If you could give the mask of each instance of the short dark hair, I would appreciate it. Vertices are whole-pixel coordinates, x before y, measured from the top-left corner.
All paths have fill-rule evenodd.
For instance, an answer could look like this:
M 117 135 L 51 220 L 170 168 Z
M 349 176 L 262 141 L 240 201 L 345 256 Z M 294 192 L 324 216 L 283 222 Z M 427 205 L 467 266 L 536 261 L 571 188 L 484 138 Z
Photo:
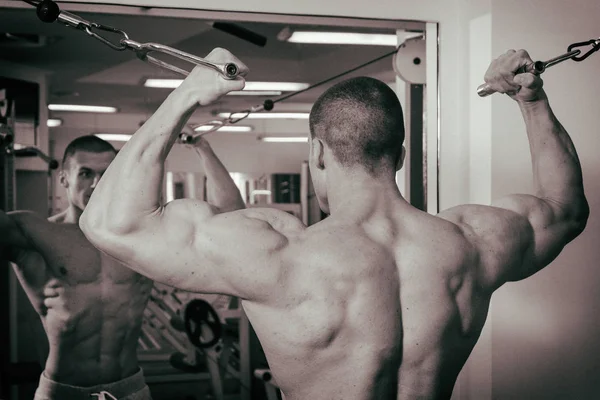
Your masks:
M 333 86 L 320 96 L 312 108 L 309 121 L 311 137 L 321 139 L 328 145 L 339 162 L 344 166 L 362 165 L 371 174 L 383 163 L 395 163 L 399 160 L 405 135 L 403 113 L 399 99 L 393 90 L 386 84 L 376 79 L 368 77 L 358 77 L 346 80 Z
M 84 151 L 96 153 L 109 152 L 117 153 L 116 149 L 108 142 L 94 135 L 85 135 L 75 139 L 69 143 L 64 152 L 62 163 L 63 170 L 72 156 L 79 151 Z

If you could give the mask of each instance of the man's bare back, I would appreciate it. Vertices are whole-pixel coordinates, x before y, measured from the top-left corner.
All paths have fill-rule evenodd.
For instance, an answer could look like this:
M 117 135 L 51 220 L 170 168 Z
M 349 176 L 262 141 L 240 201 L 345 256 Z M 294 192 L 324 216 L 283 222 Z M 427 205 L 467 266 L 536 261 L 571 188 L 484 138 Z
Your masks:
M 13 246 L 7 249 L 9 260 L 15 263 L 15 272 L 31 303 L 40 316 L 50 344 L 50 349 L 44 373 L 47 378 L 65 384 L 76 386 L 91 386 L 118 381 L 139 372 L 136 350 L 141 327 L 143 313 L 153 284 L 150 280 L 132 271 L 98 250 L 89 243 L 76 224 L 64 223 L 64 213 L 46 220 L 30 212 L 18 212 L 9 214 L 21 232 L 23 241 L 19 247 Z
M 399 399 L 416 397 L 429 398 L 449 397 L 456 377 L 476 342 L 485 321 L 489 296 L 478 293 L 474 283 L 476 256 L 455 224 L 416 210 L 403 200 L 391 198 L 384 209 L 372 209 L 342 220 L 332 215 L 324 221 L 305 230 L 288 246 L 282 257 L 285 290 L 280 291 L 284 295 L 271 305 L 244 302 L 245 310 L 264 348 L 276 381 L 286 395 L 286 400 L 307 399 L 396 399 L 397 387 Z

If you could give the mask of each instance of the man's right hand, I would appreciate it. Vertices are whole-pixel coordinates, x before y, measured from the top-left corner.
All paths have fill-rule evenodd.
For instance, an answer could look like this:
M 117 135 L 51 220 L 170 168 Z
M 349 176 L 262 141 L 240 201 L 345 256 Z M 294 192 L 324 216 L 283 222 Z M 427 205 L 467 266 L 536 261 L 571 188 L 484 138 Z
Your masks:
M 524 50 L 509 50 L 504 54 L 492 61 L 484 77 L 485 82 L 491 86 L 496 92 L 508 94 L 512 98 L 520 103 L 531 103 L 540 100 L 546 99 L 546 95 L 543 89 L 543 81 L 540 76 L 532 73 L 515 73 L 519 68 L 534 63 L 529 54 Z
M 245 85 L 245 77 L 249 71 L 248 67 L 226 49 L 219 48 L 215 48 L 204 58 L 208 61 L 221 64 L 233 63 L 239 68 L 239 75 L 234 79 L 226 79 L 218 72 L 206 66 L 196 66 L 176 91 L 186 93 L 196 105 L 205 106 L 212 103 L 222 96 L 232 91 L 238 91 L 243 89 Z

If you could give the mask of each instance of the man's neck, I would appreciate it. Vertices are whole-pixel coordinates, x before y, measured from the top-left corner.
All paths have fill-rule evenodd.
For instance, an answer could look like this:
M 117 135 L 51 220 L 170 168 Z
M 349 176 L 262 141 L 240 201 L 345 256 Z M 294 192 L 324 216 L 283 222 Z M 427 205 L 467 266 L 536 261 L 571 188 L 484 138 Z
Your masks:
M 50 218 L 52 222 L 68 224 L 73 224 L 77 225 L 81 216 L 82 212 L 79 208 L 73 205 L 69 205 L 69 207 L 64 211 Z
M 389 177 L 375 177 L 365 173 L 353 173 L 351 174 L 338 174 L 328 177 L 328 195 L 329 207 L 331 215 L 340 215 L 353 214 L 360 218 L 360 214 L 370 213 L 388 204 L 394 199 L 403 200 L 402 196 L 394 179 Z

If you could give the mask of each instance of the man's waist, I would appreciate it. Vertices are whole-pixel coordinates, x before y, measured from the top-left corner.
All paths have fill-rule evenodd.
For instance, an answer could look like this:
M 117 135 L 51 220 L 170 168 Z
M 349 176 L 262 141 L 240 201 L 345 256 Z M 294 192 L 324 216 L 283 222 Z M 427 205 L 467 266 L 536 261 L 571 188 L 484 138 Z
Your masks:
M 37 392 L 41 398 L 70 399 L 89 399 L 95 394 L 103 392 L 108 392 L 115 398 L 123 398 L 147 389 L 142 370 L 138 367 L 134 373 L 122 379 L 108 381 L 100 380 L 92 382 L 87 382 L 82 384 L 68 383 L 58 380 L 50 375 L 49 371 L 44 371 L 41 375 Z
M 48 378 L 54 381 L 70 385 L 87 387 L 99 384 L 105 384 L 122 380 L 130 377 L 140 370 L 138 362 L 136 351 L 123 351 L 117 354 L 111 355 L 100 354 L 96 352 L 82 350 L 66 347 L 56 349 L 51 346 L 50 352 L 46 362 L 44 375 Z

